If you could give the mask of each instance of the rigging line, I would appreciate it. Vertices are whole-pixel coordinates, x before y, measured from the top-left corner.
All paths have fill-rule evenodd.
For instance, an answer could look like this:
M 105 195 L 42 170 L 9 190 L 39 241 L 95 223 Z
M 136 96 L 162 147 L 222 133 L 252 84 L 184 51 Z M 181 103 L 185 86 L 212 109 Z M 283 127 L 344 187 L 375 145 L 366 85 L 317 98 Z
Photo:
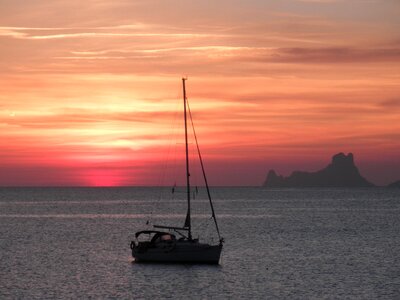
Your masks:
M 193 194 L 192 200 L 194 200 L 197 198 L 198 190 L 198 184 L 199 182 L 197 177 L 198 173 L 198 162 L 195 158 L 195 156 L 194 154 L 196 151 L 195 145 L 192 143 L 190 143 L 191 150 L 190 153 L 190 162 L 191 170 L 190 174 L 191 176 L 192 196 Z
M 173 142 L 173 138 L 176 134 L 178 111 L 178 102 L 175 103 L 176 107 L 172 119 L 172 127 L 170 127 L 167 140 L 169 141 L 168 149 L 166 155 L 164 152 L 164 154 L 161 167 L 162 171 L 159 175 L 158 178 L 158 183 L 157 185 L 160 191 L 159 192 L 157 200 L 157 205 L 153 206 L 153 207 L 150 213 L 150 218 L 152 222 L 153 208 L 156 207 L 163 197 L 164 193 L 164 185 L 169 184 L 165 182 L 166 173 L 170 163 L 171 151 Z M 175 154 L 176 150 L 176 148 L 174 152 Z M 175 163 L 175 158 L 174 161 Z
M 208 197 L 212 213 L 212 217 L 213 217 L 218 236 L 220 240 L 221 242 L 222 240 L 220 234 L 215 212 L 212 201 L 208 183 L 206 175 L 202 158 L 200 150 L 198 143 L 197 136 L 196 134 L 192 116 L 190 108 L 189 102 L 190 101 L 186 100 L 187 105 L 190 118 L 194 136 L 197 148 L 197 150 L 204 179 L 206 187 Z
M 178 135 L 180 135 L 180 133 L 178 129 L 178 117 L 180 117 L 178 106 L 179 108 L 181 104 L 180 101 L 176 101 L 174 112 L 175 110 L 174 118 L 173 139 L 173 144 L 174 142 L 173 151 L 173 156 L 170 163 L 169 168 L 170 166 L 170 171 L 169 175 L 173 180 L 173 182 L 168 182 L 168 184 L 173 184 L 174 188 L 175 186 L 174 193 L 169 194 L 171 200 L 175 200 L 175 193 L 177 189 L 177 151 L 178 153 L 177 148 Z
M 166 153 L 164 151 L 164 156 L 162 160 L 162 163 L 161 167 L 162 171 L 159 176 L 158 181 L 158 186 L 160 186 L 164 184 L 165 174 L 166 172 L 167 162 L 169 159 L 171 148 L 172 143 L 170 142 L 168 146 L 168 149 Z M 169 142 L 172 134 L 172 132 L 170 132 L 168 138 Z M 172 130 L 173 132 L 173 128 L 172 126 Z M 175 119 L 174 120 L 175 122 Z M 174 122 L 173 123 L 174 125 Z M 161 195 L 160 196 L 161 198 Z

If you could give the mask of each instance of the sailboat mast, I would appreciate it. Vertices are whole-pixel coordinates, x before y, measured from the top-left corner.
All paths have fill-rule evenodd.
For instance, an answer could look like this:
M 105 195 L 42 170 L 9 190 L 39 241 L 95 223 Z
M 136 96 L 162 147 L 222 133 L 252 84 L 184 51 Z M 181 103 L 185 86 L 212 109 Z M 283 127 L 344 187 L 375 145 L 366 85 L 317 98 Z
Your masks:
M 186 95 L 186 91 L 185 84 L 186 78 L 182 78 L 183 90 L 184 113 L 185 138 L 185 143 L 186 165 L 186 179 L 187 195 L 187 199 L 188 207 L 187 214 L 185 222 L 185 227 L 188 227 L 188 237 L 190 241 L 192 239 L 191 228 L 191 201 L 190 182 L 189 161 L 188 144 L 187 123 L 187 112 Z

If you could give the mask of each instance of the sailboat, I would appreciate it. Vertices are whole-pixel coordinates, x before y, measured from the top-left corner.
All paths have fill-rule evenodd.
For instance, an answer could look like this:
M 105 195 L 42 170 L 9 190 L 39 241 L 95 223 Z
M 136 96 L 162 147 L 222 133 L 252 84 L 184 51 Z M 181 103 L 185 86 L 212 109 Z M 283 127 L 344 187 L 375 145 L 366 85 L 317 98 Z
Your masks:
M 195 140 L 200 164 L 210 206 L 212 216 L 218 236 L 219 242 L 215 244 L 203 243 L 197 238 L 193 238 L 192 233 L 191 206 L 191 189 L 189 159 L 188 134 L 188 123 L 187 119 L 188 113 L 193 127 L 193 124 L 190 108 L 187 101 L 185 83 L 187 79 L 182 77 L 185 139 L 186 177 L 187 213 L 183 226 L 173 226 L 153 225 L 153 230 L 143 230 L 135 233 L 135 240 L 131 242 L 130 246 L 132 251 L 132 255 L 136 262 L 173 263 L 194 263 L 219 264 L 219 262 L 223 246 L 223 238 L 221 238 L 208 184 L 203 162 L 194 127 L 193 130 Z M 142 241 L 143 236 L 148 238 Z

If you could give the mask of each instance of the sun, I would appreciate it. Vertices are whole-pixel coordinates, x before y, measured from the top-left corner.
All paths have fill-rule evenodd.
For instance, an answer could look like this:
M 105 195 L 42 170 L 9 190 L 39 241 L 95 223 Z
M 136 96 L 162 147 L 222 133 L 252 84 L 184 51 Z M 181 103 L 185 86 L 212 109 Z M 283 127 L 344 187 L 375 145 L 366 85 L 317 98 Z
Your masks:
M 85 171 L 83 175 L 82 173 L 82 178 L 81 180 L 83 184 L 83 185 L 87 186 L 96 187 L 110 187 L 119 186 L 123 185 L 124 178 L 122 174 L 117 170 L 108 170 L 94 169 L 96 170 L 91 170 Z

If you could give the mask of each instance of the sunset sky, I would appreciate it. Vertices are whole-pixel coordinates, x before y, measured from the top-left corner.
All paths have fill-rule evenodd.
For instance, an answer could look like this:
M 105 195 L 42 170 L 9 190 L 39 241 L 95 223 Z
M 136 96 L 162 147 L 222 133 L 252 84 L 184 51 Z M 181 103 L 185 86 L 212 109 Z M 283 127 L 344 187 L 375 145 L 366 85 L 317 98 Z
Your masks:
M 19 0 L 0 0 L 0 186 L 81 185 L 97 186 L 132 185 L 158 185 L 163 164 L 181 144 L 170 139 L 181 129 L 182 92 L 181 77 L 188 76 L 187 88 L 199 140 L 211 185 L 262 185 L 269 168 L 287 176 L 294 170 L 314 171 L 328 164 L 333 154 L 340 152 L 353 152 L 359 169 L 368 180 L 383 185 L 400 179 L 400 0 L 254 0 L 240 1 L 98 0 L 77 1 Z

